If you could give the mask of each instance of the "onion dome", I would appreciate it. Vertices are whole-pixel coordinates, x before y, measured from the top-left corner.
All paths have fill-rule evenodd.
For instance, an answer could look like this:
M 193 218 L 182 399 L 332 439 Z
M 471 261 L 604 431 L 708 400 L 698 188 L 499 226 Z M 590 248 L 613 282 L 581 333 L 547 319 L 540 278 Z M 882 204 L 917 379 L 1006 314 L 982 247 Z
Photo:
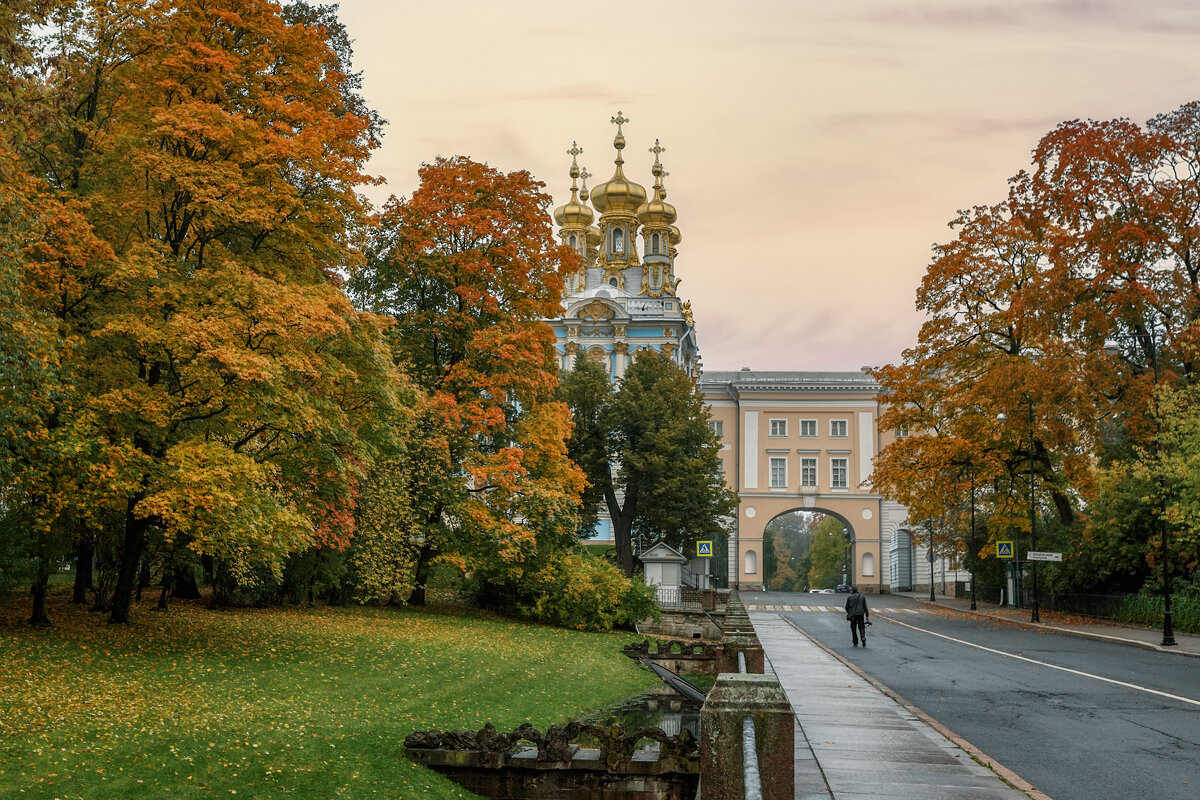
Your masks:
M 682 236 L 678 227 L 673 225 L 669 227 L 670 235 L 670 242 L 672 245 L 676 245 L 681 242 Z
M 614 140 L 614 146 L 617 151 L 615 162 L 616 168 L 614 175 L 610 180 L 595 187 L 591 194 L 591 202 L 602 215 L 611 212 L 633 214 L 646 200 L 646 191 L 642 186 L 627 179 L 623 172 L 623 160 L 621 153 L 626 143 L 621 126 L 629 120 L 620 112 L 612 120 L 618 127 L 618 132 Z
M 659 154 L 665 151 L 656 139 L 655 146 L 649 150 L 655 154 L 655 160 L 652 171 L 655 178 L 653 198 L 639 207 L 636 212 L 639 222 L 646 228 L 655 228 L 670 227 L 675 220 L 677 215 L 675 207 L 665 201 L 666 197 L 666 191 L 661 178 L 666 174 L 659 160 Z
M 569 175 L 572 179 L 571 198 L 566 204 L 555 209 L 553 213 L 554 219 L 560 227 L 585 227 L 590 226 L 594 218 L 594 212 L 586 204 L 586 181 L 584 185 L 584 202 L 580 203 L 576 182 L 581 173 L 577 161 L 577 156 L 584 151 L 573 141 L 573 147 L 566 152 L 572 155 L 573 159 Z

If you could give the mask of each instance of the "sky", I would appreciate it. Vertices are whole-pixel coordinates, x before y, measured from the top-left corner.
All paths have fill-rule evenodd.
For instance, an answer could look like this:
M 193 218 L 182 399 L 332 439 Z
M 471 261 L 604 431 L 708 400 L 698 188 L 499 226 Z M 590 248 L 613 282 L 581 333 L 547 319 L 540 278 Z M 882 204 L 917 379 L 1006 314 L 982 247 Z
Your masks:
M 613 116 L 625 114 L 625 175 L 649 189 L 652 145 L 661 140 L 669 201 L 676 207 L 682 236 L 675 265 L 680 297 L 691 301 L 705 370 L 848 370 L 899 362 L 924 321 L 914 299 L 935 245 L 954 238 L 948 225 L 958 210 L 1004 200 L 1009 178 L 1026 167 L 1038 140 L 1063 120 L 1128 118 L 1139 123 L 1200 98 L 1200 3 L 1195 0 L 822 0 L 649 0 L 573 3 L 532 0 L 340 0 L 340 16 L 351 37 L 367 103 L 390 122 L 368 169 L 387 183 L 366 192 L 376 202 L 415 191 L 419 166 L 440 156 L 465 155 L 503 171 L 529 170 L 560 205 L 569 198 L 569 148 L 578 141 L 593 186 L 613 175 Z

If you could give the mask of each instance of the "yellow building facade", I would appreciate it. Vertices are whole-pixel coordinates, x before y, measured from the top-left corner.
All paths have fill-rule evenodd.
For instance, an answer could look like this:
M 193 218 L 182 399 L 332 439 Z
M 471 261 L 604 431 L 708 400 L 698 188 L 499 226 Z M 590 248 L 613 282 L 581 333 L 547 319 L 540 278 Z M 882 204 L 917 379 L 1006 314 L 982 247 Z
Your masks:
M 838 518 L 847 530 L 851 553 L 848 579 L 864 592 L 879 593 L 889 591 L 889 549 L 897 530 L 908 525 L 906 508 L 871 491 L 869 484 L 874 457 L 895 435 L 878 429 L 880 386 L 865 372 L 761 372 L 744 369 L 736 372 L 704 371 L 698 380 L 711 414 L 711 424 L 722 439 L 721 457 L 727 486 L 737 491 L 741 500 L 737 515 L 727 528 L 730 584 L 742 589 L 763 589 L 763 544 L 765 527 L 778 516 L 795 511 L 821 513 Z

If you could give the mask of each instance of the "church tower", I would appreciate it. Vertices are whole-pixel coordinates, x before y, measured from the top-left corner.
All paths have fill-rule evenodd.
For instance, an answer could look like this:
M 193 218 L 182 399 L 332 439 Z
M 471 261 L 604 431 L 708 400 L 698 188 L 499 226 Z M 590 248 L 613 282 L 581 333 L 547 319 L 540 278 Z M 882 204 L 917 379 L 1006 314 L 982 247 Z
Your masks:
M 690 305 L 678 298 L 674 264 L 681 233 L 675 225 L 677 214 L 675 207 L 666 202 L 665 171 L 659 156 L 667 150 L 657 140 L 649 150 L 653 155 L 653 191 L 649 198 L 644 187 L 626 177 L 623 152 L 628 144 L 622 127 L 631 121 L 620 112 L 611 121 L 618 127 L 613 143 L 616 153 L 612 178 L 587 191 L 588 172 L 578 164 L 583 150 L 575 141 L 567 152 L 570 157 L 571 196 L 567 203 L 553 210 L 561 243 L 581 255 L 582 267 L 576 274 L 567 276 L 561 317 L 550 321 L 555 331 L 562 369 L 570 369 L 575 358 L 586 357 L 602 365 L 616 381 L 639 350 L 652 349 L 667 355 L 694 377 L 700 374 L 700 360 Z

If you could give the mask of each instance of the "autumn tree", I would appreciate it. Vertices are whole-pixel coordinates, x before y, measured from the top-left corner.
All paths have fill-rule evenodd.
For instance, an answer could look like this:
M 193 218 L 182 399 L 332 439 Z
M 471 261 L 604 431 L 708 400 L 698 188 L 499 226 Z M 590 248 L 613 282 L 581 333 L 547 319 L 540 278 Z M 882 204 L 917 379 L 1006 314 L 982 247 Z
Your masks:
M 1117 485 L 1134 475 L 1164 421 L 1154 400 L 1156 387 L 1193 383 L 1200 302 L 1196 249 L 1200 203 L 1200 104 L 1192 103 L 1140 126 L 1126 120 L 1065 122 L 1039 142 L 1031 169 L 1014 176 L 1007 201 L 962 212 L 952 224 L 956 238 L 934 248 L 934 257 L 916 297 L 927 317 L 915 346 L 905 351 L 902 363 L 877 369 L 888 407 L 880 426 L 909 429 L 916 435 L 898 439 L 879 456 L 873 481 L 878 491 L 907 503 L 913 519 L 961 517 L 963 484 L 975 483 L 992 534 L 1028 529 L 1028 487 L 1036 486 L 1035 518 L 1048 529 L 1075 530 L 1075 546 L 1082 557 L 1089 542 L 1114 544 L 1096 514 L 1100 497 L 1136 496 L 1138 489 Z M 1122 534 L 1148 542 L 1146 531 L 1128 529 Z M 1145 527 L 1145 518 L 1125 515 L 1130 524 Z M 1154 559 L 1153 551 L 1140 545 L 1141 560 Z
M 722 526 L 722 520 L 736 509 L 737 496 L 726 488 L 720 471 L 718 438 L 708 425 L 708 411 L 693 379 L 668 357 L 652 351 L 641 351 L 615 385 L 596 372 L 600 368 L 581 358 L 564 378 L 564 396 L 575 414 L 572 454 L 602 496 L 612 522 L 618 562 L 627 575 L 634 573 L 633 535 L 645 536 L 647 544 L 663 542 L 682 550 L 697 539 L 707 539 Z
M 118 571 L 111 604 L 113 622 L 127 622 L 137 572 L 152 538 L 212 557 L 235 580 L 250 580 L 259 567 L 278 574 L 287 555 L 316 543 L 343 548 L 352 536 L 352 505 L 356 481 L 371 458 L 371 419 L 394 404 L 395 373 L 376 317 L 356 311 L 340 288 L 341 276 L 360 262 L 350 237 L 367 219 L 355 186 L 370 180 L 361 169 L 375 141 L 376 121 L 363 108 L 328 13 L 295 3 L 285 11 L 265 0 L 141 2 L 56 2 L 54 33 L 45 40 L 41 72 L 48 108 L 20 150 L 65 208 L 77 208 L 107 251 L 47 247 L 24 278 L 30 306 L 58 320 L 60 336 L 80 341 L 69 363 L 74 388 L 71 424 L 83 462 L 43 482 L 43 494 L 64 504 L 73 495 L 76 514 L 94 522 L 106 511 L 118 514 Z
M 437 557 L 488 582 L 517 582 L 539 557 L 574 541 L 576 512 L 584 477 L 566 457 L 565 443 L 571 424 L 566 406 L 553 398 L 558 379 L 553 332 L 544 321 L 559 313 L 564 265 L 575 256 L 554 242 L 547 213 L 550 198 L 527 172 L 503 173 L 464 157 L 441 158 L 420 168 L 420 185 L 410 198 L 390 198 L 384 209 L 370 249 L 368 267 L 350 283 L 361 306 L 396 319 L 391 333 L 394 355 L 420 393 L 415 445 L 409 456 L 407 493 L 420 503 L 420 523 L 409 538 L 414 551 L 413 603 L 422 604 L 430 566 Z

